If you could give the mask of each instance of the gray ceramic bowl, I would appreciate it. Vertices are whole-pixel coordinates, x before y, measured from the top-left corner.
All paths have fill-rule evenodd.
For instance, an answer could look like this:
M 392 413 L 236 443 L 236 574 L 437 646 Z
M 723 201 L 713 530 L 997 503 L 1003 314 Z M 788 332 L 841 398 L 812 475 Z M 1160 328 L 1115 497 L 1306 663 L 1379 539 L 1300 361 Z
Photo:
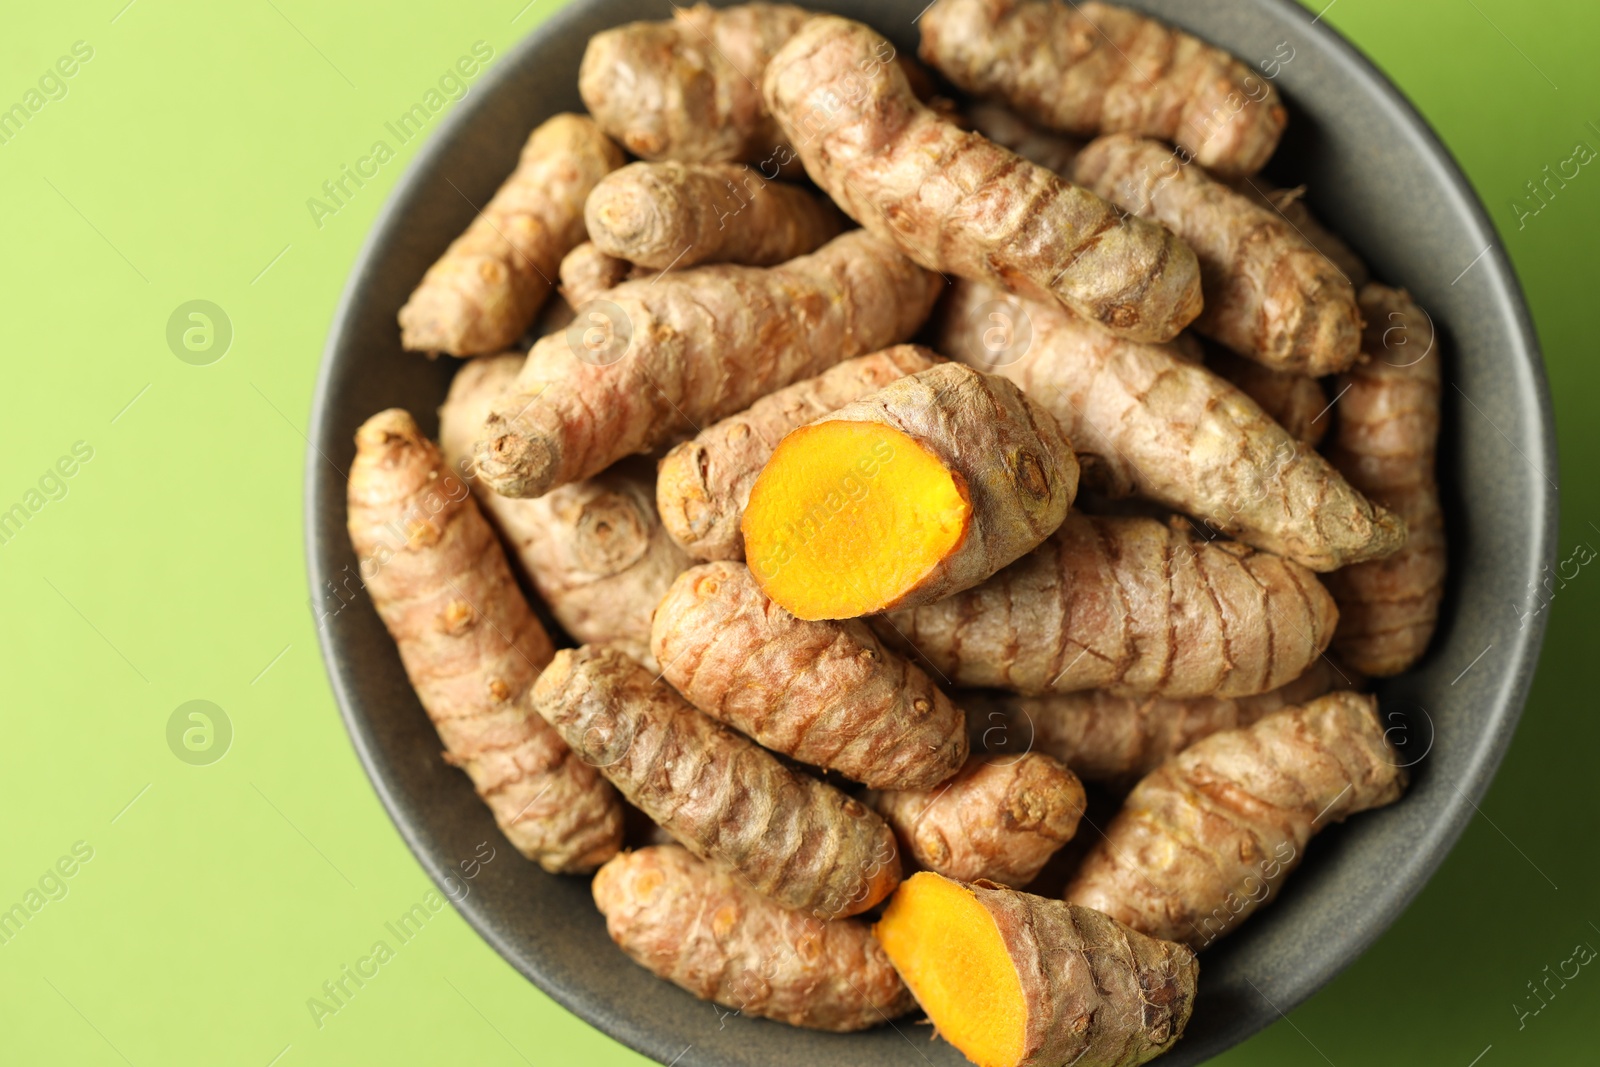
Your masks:
M 1384 686 L 1380 697 L 1415 777 L 1405 801 L 1320 835 L 1282 899 L 1204 956 L 1200 995 L 1186 1036 L 1164 1063 L 1197 1064 L 1267 1026 L 1349 965 L 1406 908 L 1470 819 L 1512 735 L 1536 661 L 1543 623 L 1520 626 L 1518 614 L 1556 548 L 1554 428 L 1537 343 L 1522 296 L 1488 218 L 1447 151 L 1393 86 L 1347 43 L 1291 0 L 1132 0 L 1253 63 L 1288 56 L 1276 79 L 1292 110 L 1291 130 L 1268 174 L 1284 184 L 1307 183 L 1315 210 L 1363 254 L 1379 279 L 1407 286 L 1436 319 L 1447 364 L 1443 454 L 1453 577 L 1433 651 L 1418 669 Z M 581 109 L 575 77 L 588 35 L 626 21 L 670 15 L 663 0 L 576 0 L 503 58 L 424 148 L 394 192 L 357 263 L 333 323 L 316 394 L 307 471 L 307 529 L 310 577 L 328 671 L 354 744 L 384 803 L 424 867 L 440 884 L 497 829 L 462 774 L 441 762 L 437 737 L 407 683 L 395 650 L 360 586 L 345 530 L 345 483 L 356 426 L 379 409 L 403 405 L 431 430 L 456 361 L 430 361 L 400 351 L 395 316 L 417 279 L 474 213 L 510 170 L 527 131 L 554 111 Z M 650 1057 L 682 1065 L 959 1064 L 961 1056 L 911 1024 L 840 1037 L 725 1014 L 635 967 L 608 939 L 583 878 L 554 878 L 512 855 L 483 869 L 458 907 L 470 923 L 523 974 L 584 1019 Z M 882 0 L 852 6 L 814 3 L 869 22 L 913 54 L 921 0 Z

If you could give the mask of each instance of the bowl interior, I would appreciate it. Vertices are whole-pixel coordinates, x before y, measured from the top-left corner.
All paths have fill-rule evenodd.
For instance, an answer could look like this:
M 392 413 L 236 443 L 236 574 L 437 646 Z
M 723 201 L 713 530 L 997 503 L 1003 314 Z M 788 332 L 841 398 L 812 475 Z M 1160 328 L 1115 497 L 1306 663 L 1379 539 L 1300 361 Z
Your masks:
M 1531 680 L 1543 624 L 1505 625 L 1554 553 L 1555 511 L 1553 423 L 1536 340 L 1518 287 L 1487 217 L 1449 155 L 1397 91 L 1342 39 L 1290 0 L 1132 0 L 1132 4 L 1189 29 L 1274 76 L 1291 109 L 1290 132 L 1267 174 L 1280 185 L 1306 184 L 1315 211 L 1362 254 L 1378 279 L 1406 286 L 1435 319 L 1445 362 L 1445 423 L 1441 457 L 1452 573 L 1441 626 L 1425 662 L 1380 689 L 1382 708 L 1413 772 L 1405 801 L 1320 834 L 1284 897 L 1204 956 L 1199 998 L 1187 1035 L 1164 1062 L 1176 1067 L 1206 1060 L 1274 1021 L 1355 959 L 1405 908 L 1463 829 L 1509 741 Z M 440 761 L 438 739 L 405 678 L 395 649 L 367 599 L 345 532 L 345 484 L 356 426 L 378 409 L 402 405 L 431 433 L 455 363 L 401 352 L 394 316 L 423 272 L 510 171 L 528 130 L 554 112 L 581 109 L 575 75 L 588 35 L 621 22 L 671 15 L 663 0 L 576 0 L 505 57 L 433 137 L 398 185 L 361 254 L 337 313 L 320 372 L 307 468 L 307 533 L 310 577 L 324 656 L 350 734 L 381 798 L 425 869 L 449 892 L 456 863 L 499 834 L 465 776 Z M 720 1065 L 958 1064 L 959 1053 L 906 1022 L 858 1035 L 817 1034 L 737 1015 L 689 996 L 631 963 L 610 943 L 583 878 L 553 878 L 505 848 L 511 859 L 485 867 L 456 906 L 505 958 L 560 1002 L 609 1034 L 664 1063 Z M 824 0 L 810 5 L 868 21 L 911 55 L 923 0 L 874 0 L 845 5 Z

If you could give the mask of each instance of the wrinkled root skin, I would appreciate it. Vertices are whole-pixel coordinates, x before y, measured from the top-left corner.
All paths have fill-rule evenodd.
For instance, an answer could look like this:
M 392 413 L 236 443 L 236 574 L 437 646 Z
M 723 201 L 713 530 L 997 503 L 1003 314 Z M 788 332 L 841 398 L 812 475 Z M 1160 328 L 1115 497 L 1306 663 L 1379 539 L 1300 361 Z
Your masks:
M 1169 340 L 1200 313 L 1203 300 L 1195 253 L 1160 225 L 1126 215 L 1100 198 L 980 135 L 963 130 L 917 100 L 886 39 L 860 23 L 827 15 L 808 22 L 769 64 L 762 91 L 811 178 L 849 215 L 929 269 L 985 280 L 1034 299 L 1058 300 L 1119 336 L 1152 341 Z
M 1407 777 L 1399 755 L 1388 740 L 1373 697 L 1340 691 L 1268 716 L 1247 729 L 1224 731 L 1196 743 L 1152 772 L 1136 786 L 1102 840 L 1085 859 L 1064 894 L 1070 902 L 1099 910 L 1145 933 L 1202 949 L 1234 930 L 1258 908 L 1274 899 L 1315 833 L 1356 813 L 1391 803 L 1401 796 Z
M 349 531 L 372 602 L 396 641 L 405 670 L 445 747 L 445 760 L 465 771 L 512 845 L 549 871 L 560 873 L 591 871 L 618 851 L 623 833 L 622 803 L 613 789 L 590 767 L 578 759 L 528 704 L 529 689 L 552 655 L 552 643 L 517 586 L 499 544 L 460 478 L 451 474 L 437 448 L 423 436 L 409 413 L 393 408 L 372 417 L 359 430 L 349 486 Z
M 741 1013 L 775 1019 L 794 1026 L 838 1032 L 860 1031 L 904 1015 L 916 1005 L 866 924 L 852 920 L 821 921 L 775 903 L 741 884 L 732 874 L 676 845 L 661 845 L 619 855 L 600 869 L 592 883 L 596 904 L 605 916 L 609 935 L 637 963 L 695 995 Z
M 780 904 L 824 920 L 859 914 L 885 898 L 900 880 L 900 862 L 892 831 L 877 815 L 830 785 L 791 769 L 751 741 L 698 711 L 675 691 L 618 650 L 602 645 L 560 650 L 534 686 L 533 705 L 586 762 L 598 768 L 634 806 L 640 808 L 693 853 L 731 869 L 745 885 Z

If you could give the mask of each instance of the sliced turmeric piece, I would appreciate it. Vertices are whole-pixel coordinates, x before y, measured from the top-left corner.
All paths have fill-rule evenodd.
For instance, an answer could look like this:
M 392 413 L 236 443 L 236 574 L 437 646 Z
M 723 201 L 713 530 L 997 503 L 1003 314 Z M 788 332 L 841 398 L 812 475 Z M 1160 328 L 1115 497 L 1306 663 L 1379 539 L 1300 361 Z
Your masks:
M 765 180 L 757 170 L 743 164 L 666 161 L 631 163 L 601 180 L 590 195 L 584 211 L 591 240 L 605 253 L 654 270 L 685 268 L 703 263 L 724 262 L 768 267 L 813 251 L 845 229 L 845 218 L 826 198 L 797 185 Z
M 676 542 L 696 559 L 744 559 L 741 520 L 753 483 L 785 434 L 909 374 L 928 369 L 942 360 L 930 350 L 917 345 L 899 345 L 846 361 L 821 374 L 770 393 L 743 411 L 704 429 L 693 439 L 675 446 L 660 462 L 657 481 L 657 505 L 663 523 Z
M 772 1018 L 794 1026 L 838 1032 L 856 1031 L 882 1024 L 911 1010 L 915 1003 L 866 924 L 857 920 L 823 921 L 785 907 L 753 891 L 730 872 L 669 843 L 615 856 L 595 875 L 592 892 L 613 940 L 637 963 L 695 995 L 744 1014 Z
M 1145 518 L 1093 517 L 1074 512 L 1046 543 L 979 586 L 912 610 L 895 611 L 872 623 L 890 647 L 920 655 L 955 686 L 1002 688 L 1029 694 L 1113 687 L 1174 697 L 1247 696 L 1279 687 L 1301 675 L 1329 644 L 1338 616 L 1333 600 L 1311 572 L 1295 563 L 1233 543 L 1197 541 L 1184 528 Z
M 469 361 L 457 372 L 440 413 L 440 445 L 451 468 L 467 481 L 519 566 L 563 629 L 580 642 L 611 642 L 653 670 L 656 665 L 649 652 L 651 615 L 675 578 L 692 563 L 661 525 L 653 507 L 654 480 L 647 460 L 625 460 L 593 478 L 570 484 L 534 500 L 505 497 L 491 491 L 475 477 L 470 454 L 491 406 L 513 381 L 524 359 L 518 352 Z
M 1176 755 L 1141 780 L 1066 888 L 1067 901 L 1100 910 L 1147 934 L 1203 948 L 1230 932 L 1276 895 L 1315 833 L 1356 813 L 1393 802 L 1401 796 L 1408 777 L 1379 717 L 1374 697 L 1340 691 L 1269 715 L 1248 728 L 1213 734 Z
M 836 919 L 866 911 L 887 896 L 900 880 L 900 862 L 892 830 L 874 813 L 831 785 L 791 769 L 755 743 L 697 710 L 673 689 L 615 648 L 600 645 L 560 650 L 533 686 L 532 704 L 586 762 L 599 769 L 626 797 L 695 854 L 726 866 L 745 884 L 775 901 L 820 919 Z
M 867 800 L 893 827 L 905 851 L 922 867 L 961 881 L 985 880 L 1020 887 L 1033 880 L 1053 854 L 1075 836 L 1085 805 L 1085 789 L 1075 774 L 1054 757 L 1037 751 L 1012 755 L 974 755 L 954 778 L 933 788 L 886 790 L 868 794 Z
M 1404 518 L 1411 533 L 1404 548 L 1386 559 L 1357 564 L 1329 576 L 1329 588 L 1340 606 L 1341 622 L 1333 647 L 1358 669 L 1379 677 L 1402 672 L 1422 656 L 1432 638 L 1443 593 L 1447 566 L 1444 521 L 1435 474 L 1442 358 L 1431 319 L 1405 292 L 1371 282 L 1361 292 L 1361 306 L 1367 321 L 1364 344 L 1365 360 L 1338 379 L 1338 430 L 1328 458 L 1359 488 Z
M 1199 364 L 1176 345 L 1145 344 L 1114 338 L 1056 303 L 1023 300 L 986 284 L 958 280 L 942 304 L 943 315 L 934 337 L 940 351 L 980 369 L 993 370 L 1021 386 L 1056 416 L 1083 459 L 1085 485 L 1112 497 L 1138 495 L 1194 517 L 1210 529 L 1323 572 L 1395 552 L 1405 540 L 1404 520 L 1358 493 L 1328 461 L 1298 442 L 1240 390 Z
M 552 643 L 510 574 L 504 554 L 461 479 L 450 472 L 441 455 L 406 411 L 391 409 L 374 415 L 359 428 L 349 485 L 349 531 L 372 602 L 396 643 L 406 672 L 445 747 L 445 760 L 466 772 L 505 835 L 520 852 L 553 873 L 593 870 L 618 851 L 623 833 L 623 806 L 615 791 L 534 712 L 527 696 L 552 654 Z
M 978 96 L 1000 99 L 1027 120 L 1080 137 L 1124 131 L 1173 142 L 1207 169 L 1226 176 L 1255 174 L 1273 154 L 1288 118 L 1274 84 L 1225 52 L 1146 15 L 1094 0 L 1070 4 L 1055 0 L 937 0 L 920 18 L 921 56 L 962 89 Z
M 872 931 L 939 1034 L 980 1067 L 1131 1067 L 1159 1056 L 1179 1039 L 1192 1011 L 1198 966 L 1193 952 L 1183 946 L 1145 936 L 1097 911 L 983 882 L 966 885 L 931 872 L 920 872 L 903 882 Z
M 1119 336 L 1154 341 L 1171 339 L 1202 310 L 1199 270 L 1193 251 L 1158 224 L 1125 214 L 1104 200 L 978 134 L 962 130 L 916 99 L 888 41 L 864 24 L 825 15 L 807 22 L 769 63 L 763 87 L 765 99 L 813 179 L 849 215 L 927 268 L 996 283 L 1030 298 L 1058 300 Z
M 803 622 L 767 599 L 742 563 L 718 562 L 693 567 L 680 576 L 655 611 L 651 647 L 666 679 L 703 712 L 738 729 L 768 748 L 875 788 L 930 788 L 957 772 L 968 754 L 965 716 L 920 669 L 884 647 L 865 624 L 856 620 Z
M 770 599 L 803 620 L 849 618 L 933 601 L 978 583 L 1040 543 L 1060 524 L 1077 489 L 1077 466 L 1073 451 L 1049 413 L 1004 379 L 949 362 L 901 379 L 789 434 L 778 446 L 752 488 L 741 526 L 752 572 Z
M 586 115 L 558 114 L 534 130 L 522 151 L 517 168 L 460 237 L 429 270 L 398 315 L 405 349 L 463 357 L 498 352 L 514 344 L 526 331 L 549 294 L 563 256 L 585 239 L 583 208 L 590 191 L 605 174 L 623 165 L 623 154 Z
M 886 243 L 860 230 L 844 233 L 817 251 L 772 268 L 713 264 L 619 285 L 607 292 L 605 307 L 590 306 L 567 332 L 538 340 L 510 392 L 492 412 L 473 456 L 477 472 L 497 493 L 537 498 L 557 486 L 595 474 L 625 456 L 651 449 L 710 422 L 737 413 L 775 389 L 815 375 L 841 361 L 903 341 L 921 326 L 939 293 L 942 283 Z
M 1244 356 L 1275 369 L 1317 377 L 1345 369 L 1355 361 L 1360 346 L 1361 324 L 1354 288 L 1343 272 L 1295 229 L 1275 208 L 1260 204 L 1194 166 L 1184 166 L 1168 145 L 1129 134 L 1114 134 L 1094 140 L 1076 156 L 1072 179 L 1123 209 L 1164 224 L 1187 243 L 1198 257 L 1206 305 L 1193 327 Z

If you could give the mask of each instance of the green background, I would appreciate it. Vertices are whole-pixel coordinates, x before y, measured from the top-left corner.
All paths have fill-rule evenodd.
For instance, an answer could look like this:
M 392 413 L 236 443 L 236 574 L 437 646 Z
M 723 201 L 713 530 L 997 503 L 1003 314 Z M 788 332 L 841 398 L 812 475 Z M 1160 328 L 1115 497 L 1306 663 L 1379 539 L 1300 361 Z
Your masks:
M 302 553 L 302 455 L 313 380 L 331 312 L 363 236 L 417 141 L 317 227 L 305 204 L 480 39 L 501 57 L 560 0 L 459 0 L 397 11 L 389 4 L 287 0 L 97 0 L 93 3 L 9 4 L 0 16 L 0 107 L 19 100 L 79 40 L 94 54 L 0 151 L 0 341 L 8 376 L 0 435 L 0 510 L 20 502 L 78 441 L 92 452 L 0 550 L 0 639 L 6 730 L 0 749 L 0 909 L 44 884 L 57 894 L 0 948 L 0 1059 L 7 1063 L 304 1065 L 390 1062 L 639 1064 L 644 1061 L 560 1009 L 512 970 L 447 907 L 319 1030 L 305 1004 L 431 887 L 370 790 L 339 720 L 316 648 Z M 1487 799 L 1440 873 L 1376 947 L 1318 996 L 1221 1064 L 1593 1064 L 1600 975 L 1585 969 L 1533 1016 L 1528 990 L 1584 942 L 1600 947 L 1592 658 L 1600 625 L 1600 568 L 1587 568 L 1557 593 L 1537 684 L 1517 739 Z M 1600 149 L 1600 10 L 1589 0 L 1337 0 L 1325 16 L 1388 71 L 1457 155 L 1503 233 L 1532 305 L 1552 379 L 1564 463 L 1562 555 L 1600 538 L 1595 272 L 1600 234 L 1600 173 L 1588 166 L 1535 216 L 1519 218 L 1514 198 L 1582 141 Z M 168 316 L 191 299 L 215 301 L 233 323 L 232 348 L 210 366 L 180 362 L 166 342 Z M 200 766 L 176 759 L 166 732 L 175 708 L 197 698 L 221 707 L 234 731 L 224 759 Z M 93 856 L 59 883 L 45 874 L 77 844 Z

